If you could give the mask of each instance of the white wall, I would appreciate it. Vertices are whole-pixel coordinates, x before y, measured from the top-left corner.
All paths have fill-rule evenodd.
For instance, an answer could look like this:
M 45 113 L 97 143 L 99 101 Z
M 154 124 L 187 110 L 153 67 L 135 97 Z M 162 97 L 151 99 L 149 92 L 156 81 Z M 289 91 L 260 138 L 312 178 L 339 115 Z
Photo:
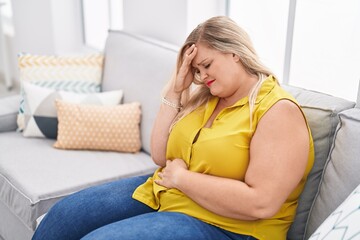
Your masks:
M 14 36 L 9 36 L 10 57 L 13 78 L 18 79 L 17 72 L 17 59 L 16 55 L 20 52 L 26 52 L 34 54 L 75 54 L 94 51 L 85 47 L 83 43 L 82 15 L 81 10 L 81 0 L 12 0 L 14 32 Z M 181 45 L 190 31 L 199 23 L 212 16 L 225 14 L 225 0 L 150 0 L 123 0 L 123 7 L 124 11 L 123 24 L 125 30 L 151 37 L 177 45 Z
M 83 35 L 81 13 L 81 1 L 67 0 L 51 0 L 51 7 L 53 26 L 54 30 L 53 30 L 54 54 L 72 54 L 82 52 L 84 48 L 83 41 Z
M 12 0 L 13 12 L 13 19 L 15 32 L 14 41 L 15 51 L 26 52 L 40 54 L 61 54 L 81 51 L 82 43 L 82 29 L 80 1 L 66 0 Z
M 159 0 L 124 0 L 124 29 L 128 31 L 152 37 L 177 45 L 182 45 L 190 31 L 200 23 L 213 16 L 220 15 L 225 15 L 225 0 Z
M 283 78 L 284 54 L 285 56 L 286 35 L 288 15 L 289 1 L 275 0 L 270 1 L 266 0 L 249 1 L 245 0 L 231 0 L 230 16 L 248 33 L 261 60 L 265 65 L 271 69 L 281 82 Z
M 13 35 L 7 35 L 7 45 L 9 52 L 8 60 L 13 80 L 18 81 L 17 57 L 18 53 L 23 52 L 34 54 L 55 54 L 59 55 L 64 54 L 66 55 L 82 53 L 90 50 L 84 47 L 83 43 L 81 5 L 81 1 L 67 0 L 12 0 L 13 19 L 14 31 Z
M 222 0 L 188 0 L 187 3 L 187 12 L 186 10 L 187 18 L 187 28 L 186 35 L 187 35 L 199 24 L 211 17 L 221 15 L 225 15 L 226 13 L 226 1 Z
M 124 0 L 124 29 L 128 31 L 160 39 L 177 45 L 181 45 L 185 39 L 185 34 L 187 30 L 187 1 L 181 0 L 153 0 L 149 1 L 139 0 Z
M 53 35 L 53 23 L 51 7 L 51 1 L 47 0 L 12 0 L 13 12 L 13 19 L 15 32 L 14 41 L 14 47 L 16 52 L 35 52 L 41 54 L 52 53 L 55 49 Z

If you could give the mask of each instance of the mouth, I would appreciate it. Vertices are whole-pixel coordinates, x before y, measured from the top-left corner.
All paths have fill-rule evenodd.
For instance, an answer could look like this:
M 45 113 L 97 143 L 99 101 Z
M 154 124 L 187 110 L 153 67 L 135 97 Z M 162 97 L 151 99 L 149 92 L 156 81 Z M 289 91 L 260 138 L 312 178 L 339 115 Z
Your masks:
M 214 80 L 208 80 L 207 82 L 206 80 L 206 85 L 209 87 L 216 81 Z

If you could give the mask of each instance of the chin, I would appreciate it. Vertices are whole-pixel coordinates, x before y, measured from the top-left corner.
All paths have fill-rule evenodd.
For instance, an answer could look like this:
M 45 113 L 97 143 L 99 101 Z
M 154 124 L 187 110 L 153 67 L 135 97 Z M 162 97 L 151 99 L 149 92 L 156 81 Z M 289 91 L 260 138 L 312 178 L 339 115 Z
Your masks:
M 211 95 L 213 96 L 217 96 L 218 98 L 218 94 L 215 92 L 210 90 Z

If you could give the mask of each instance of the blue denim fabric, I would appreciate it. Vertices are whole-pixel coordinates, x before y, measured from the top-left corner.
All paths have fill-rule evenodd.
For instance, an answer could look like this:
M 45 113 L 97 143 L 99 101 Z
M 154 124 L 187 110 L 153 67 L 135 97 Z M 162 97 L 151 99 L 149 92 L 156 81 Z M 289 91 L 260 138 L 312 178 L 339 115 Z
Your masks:
M 181 213 L 169 212 L 158 212 L 142 203 L 132 199 L 132 194 L 139 185 L 145 182 L 148 176 L 142 176 L 120 180 L 94 187 L 89 188 L 74 194 L 60 201 L 52 207 L 37 229 L 32 239 L 35 240 L 70 240 L 74 239 L 93 240 L 110 240 L 114 239 L 131 240 L 160 240 L 162 239 L 183 240 L 189 239 L 194 240 L 228 240 L 232 239 L 241 240 L 251 240 L 255 238 L 229 232 L 201 221 L 197 219 Z

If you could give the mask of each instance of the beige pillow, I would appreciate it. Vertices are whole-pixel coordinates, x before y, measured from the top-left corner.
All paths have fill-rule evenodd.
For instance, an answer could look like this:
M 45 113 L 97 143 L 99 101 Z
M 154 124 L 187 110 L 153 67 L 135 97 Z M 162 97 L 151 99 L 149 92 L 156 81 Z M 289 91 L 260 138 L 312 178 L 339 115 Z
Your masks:
M 141 149 L 140 130 L 140 120 L 141 114 L 140 103 L 136 102 L 114 106 L 107 106 L 85 105 L 70 103 L 59 100 L 57 100 L 56 105 L 58 117 L 58 135 L 54 147 L 62 149 L 97 150 L 128 152 L 137 152 Z

